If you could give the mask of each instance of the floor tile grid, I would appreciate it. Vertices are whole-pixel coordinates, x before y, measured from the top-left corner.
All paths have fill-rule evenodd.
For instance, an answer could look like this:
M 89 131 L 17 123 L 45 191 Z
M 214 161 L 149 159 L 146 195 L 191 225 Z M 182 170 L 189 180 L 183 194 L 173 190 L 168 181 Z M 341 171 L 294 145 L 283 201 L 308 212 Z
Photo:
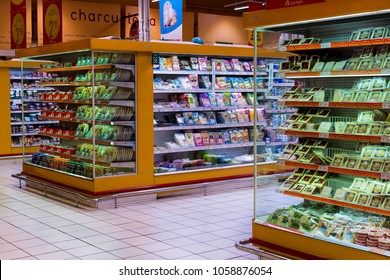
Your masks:
M 16 188 L 17 182 L 1 180 L 0 187 L 0 213 L 0 227 L 5 230 L 0 234 L 0 259 L 23 259 L 27 258 L 38 259 L 257 259 L 256 256 L 237 250 L 234 246 L 235 241 L 251 237 L 251 221 L 253 213 L 253 189 L 249 186 L 227 191 L 208 191 L 204 197 L 201 193 L 160 198 L 156 200 L 130 203 L 115 209 L 88 209 L 78 208 Z M 4 174 L 0 179 L 5 179 L 21 167 L 20 163 L 0 164 L 0 169 Z M 270 188 L 270 203 L 275 188 Z

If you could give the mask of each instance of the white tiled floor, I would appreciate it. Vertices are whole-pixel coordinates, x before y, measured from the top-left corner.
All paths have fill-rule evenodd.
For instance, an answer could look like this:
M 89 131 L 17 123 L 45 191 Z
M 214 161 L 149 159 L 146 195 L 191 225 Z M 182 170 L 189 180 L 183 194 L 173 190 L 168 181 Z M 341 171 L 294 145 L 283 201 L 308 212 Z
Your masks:
M 106 259 L 136 259 L 140 260 L 161 259 L 257 259 L 257 256 L 235 249 L 235 241 L 251 237 L 251 221 L 253 214 L 253 190 L 251 186 L 221 191 L 210 190 L 206 196 L 201 192 L 130 203 L 123 204 L 118 208 L 97 209 L 93 208 L 78 208 L 31 192 L 27 190 L 17 188 L 18 182 L 10 176 L 21 169 L 21 162 L 0 160 L 0 259 L 87 259 L 91 260 Z M 291 202 L 275 192 L 276 185 L 267 185 L 262 194 L 262 201 L 268 205 L 290 205 Z M 274 199 L 283 198 L 282 204 Z

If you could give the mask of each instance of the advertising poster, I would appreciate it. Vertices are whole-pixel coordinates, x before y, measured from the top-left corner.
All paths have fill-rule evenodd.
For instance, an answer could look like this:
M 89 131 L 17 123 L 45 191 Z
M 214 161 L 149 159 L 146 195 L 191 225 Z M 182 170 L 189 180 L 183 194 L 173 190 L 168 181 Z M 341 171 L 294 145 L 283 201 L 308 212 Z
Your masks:
M 163 40 L 182 41 L 182 21 L 183 9 L 182 0 L 162 0 L 159 7 L 160 9 L 160 23 L 161 39 Z
M 11 17 L 10 16 L 11 22 L 11 49 L 27 48 L 26 19 L 26 0 L 11 0 L 11 5 L 10 9 Z
M 62 0 L 42 0 L 43 14 L 43 44 L 50 44 L 55 43 L 62 42 Z

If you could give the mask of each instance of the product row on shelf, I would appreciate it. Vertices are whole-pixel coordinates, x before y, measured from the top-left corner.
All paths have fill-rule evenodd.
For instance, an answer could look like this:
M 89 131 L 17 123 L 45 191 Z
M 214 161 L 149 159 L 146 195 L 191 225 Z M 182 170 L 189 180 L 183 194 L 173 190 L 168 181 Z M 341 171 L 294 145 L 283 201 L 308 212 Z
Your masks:
M 249 58 L 245 59 L 235 58 L 209 58 L 205 56 L 203 57 L 194 56 L 190 57 L 173 55 L 174 56 L 160 56 L 156 57 L 156 63 L 153 64 L 153 69 L 156 71 L 192 71 L 209 72 L 213 71 L 213 64 L 215 65 L 214 70 L 217 72 L 229 72 L 248 73 L 253 75 L 254 67 L 253 60 Z M 257 62 L 257 71 L 266 71 L 266 61 L 263 59 L 259 59 Z

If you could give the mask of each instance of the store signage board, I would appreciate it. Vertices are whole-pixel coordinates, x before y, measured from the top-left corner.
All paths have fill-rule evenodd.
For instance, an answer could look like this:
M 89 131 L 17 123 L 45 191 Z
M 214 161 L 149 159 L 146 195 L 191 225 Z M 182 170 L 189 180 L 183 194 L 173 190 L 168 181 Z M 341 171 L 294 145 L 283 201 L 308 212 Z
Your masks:
M 325 0 L 267 0 L 266 3 L 266 9 L 268 10 L 286 8 L 292 7 L 320 3 L 325 2 Z
M 182 30 L 182 26 L 183 18 L 182 20 L 183 10 L 183 5 L 182 0 L 161 0 L 160 3 L 160 25 L 161 39 L 163 40 L 182 41 L 183 34 Z
M 42 0 L 43 14 L 43 44 L 49 44 L 62 42 L 62 0 Z
M 27 17 L 26 8 L 26 0 L 11 0 L 10 14 L 11 38 L 11 49 L 27 48 L 26 20 L 27 22 L 26 15 Z
M 51 1 L 62 1 L 61 9 L 57 9 L 60 11 L 61 22 L 60 20 L 61 27 L 58 30 L 58 39 L 64 42 L 68 42 L 85 39 L 93 37 L 100 37 L 109 36 L 120 37 L 120 10 L 121 8 L 119 4 L 109 4 L 74 1 L 51 0 Z M 43 20 L 45 12 L 44 11 L 43 3 L 50 0 L 38 0 L 37 2 L 38 24 L 38 45 L 44 45 L 44 29 L 46 24 Z M 62 34 L 60 35 L 61 28 L 62 30 Z M 54 28 L 51 32 L 55 32 Z

